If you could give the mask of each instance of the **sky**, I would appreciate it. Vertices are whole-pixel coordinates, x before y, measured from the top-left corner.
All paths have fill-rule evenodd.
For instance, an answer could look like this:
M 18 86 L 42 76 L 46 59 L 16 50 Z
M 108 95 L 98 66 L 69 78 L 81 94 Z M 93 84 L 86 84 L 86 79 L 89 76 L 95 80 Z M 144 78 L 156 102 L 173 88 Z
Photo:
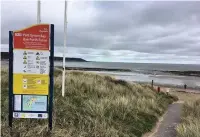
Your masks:
M 183 2 L 179 1 L 126 1 L 69 1 L 68 4 L 67 21 L 67 42 L 66 57 L 77 57 L 92 61 L 117 62 L 130 62 L 155 63 L 200 64 L 200 1 L 187 1 Z M 1 51 L 8 51 L 8 30 L 17 30 L 31 25 L 37 23 L 37 1 L 9 0 L 1 0 Z M 55 56 L 62 56 L 63 51 L 64 29 L 64 1 L 41 0 L 41 23 L 50 23 L 55 25 Z

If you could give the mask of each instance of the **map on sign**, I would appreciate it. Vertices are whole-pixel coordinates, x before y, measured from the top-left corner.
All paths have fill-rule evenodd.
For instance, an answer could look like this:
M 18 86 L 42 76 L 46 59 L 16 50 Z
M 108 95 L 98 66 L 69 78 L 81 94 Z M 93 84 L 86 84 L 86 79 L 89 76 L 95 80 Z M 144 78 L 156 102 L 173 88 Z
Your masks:
M 47 111 L 47 96 L 43 96 L 31 95 L 23 95 L 23 111 Z

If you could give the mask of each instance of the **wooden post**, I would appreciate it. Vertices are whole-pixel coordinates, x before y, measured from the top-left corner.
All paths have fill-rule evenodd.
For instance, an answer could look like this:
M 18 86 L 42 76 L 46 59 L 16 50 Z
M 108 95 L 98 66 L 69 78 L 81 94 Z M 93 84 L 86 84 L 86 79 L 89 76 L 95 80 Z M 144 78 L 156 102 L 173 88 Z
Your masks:
M 154 84 L 153 86 L 154 82 L 153 84 L 154 81 L 152 79 L 152 84 L 151 85 L 153 90 L 153 88 Z

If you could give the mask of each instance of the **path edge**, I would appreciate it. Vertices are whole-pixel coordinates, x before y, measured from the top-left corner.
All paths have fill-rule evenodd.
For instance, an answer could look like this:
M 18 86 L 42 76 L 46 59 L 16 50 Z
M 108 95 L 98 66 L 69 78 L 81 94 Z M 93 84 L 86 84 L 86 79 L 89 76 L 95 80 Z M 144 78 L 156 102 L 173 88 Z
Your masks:
M 141 136 L 144 137 L 153 137 L 153 136 L 158 130 L 164 118 L 168 111 L 168 109 L 166 109 L 165 113 L 160 117 L 156 123 L 156 124 L 152 129 L 151 131 L 146 133 L 143 135 Z M 174 102 L 171 104 L 169 104 L 168 106 L 169 108 L 169 105 L 171 105 L 177 103 L 181 103 L 181 104 L 185 102 L 183 101 L 179 101 L 181 100 Z

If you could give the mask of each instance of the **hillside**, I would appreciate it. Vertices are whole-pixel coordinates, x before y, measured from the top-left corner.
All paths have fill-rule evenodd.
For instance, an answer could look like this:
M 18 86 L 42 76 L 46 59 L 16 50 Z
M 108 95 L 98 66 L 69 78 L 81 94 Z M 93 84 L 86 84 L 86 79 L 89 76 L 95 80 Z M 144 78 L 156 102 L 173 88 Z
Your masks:
M 74 58 L 66 57 L 66 61 L 71 62 L 69 61 L 74 62 L 85 62 L 87 61 L 81 58 Z M 1 60 L 7 60 L 9 57 L 9 53 L 7 52 L 1 52 Z M 54 57 L 54 61 L 62 61 L 63 59 L 63 57 Z
M 154 92 L 149 85 L 134 84 L 121 80 L 117 80 L 111 77 L 84 72 L 76 71 L 67 71 L 66 76 L 66 84 L 65 97 L 61 97 L 61 92 L 62 74 L 60 70 L 56 70 L 54 76 L 55 83 L 54 88 L 54 101 L 53 126 L 52 137 L 76 137 L 80 136 L 85 137 L 134 137 L 141 137 L 145 132 L 149 132 L 153 127 L 160 116 L 164 113 L 170 103 L 171 104 L 175 99 L 175 98 L 167 94 Z M 13 136 L 20 136 L 33 137 L 37 136 L 46 137 L 50 137 L 47 133 L 47 124 L 48 120 L 24 119 L 14 120 L 13 127 Z M 1 103 L 2 107 L 1 112 L 1 125 L 2 131 L 1 136 L 5 137 L 9 137 L 8 119 L 8 75 L 7 70 L 5 67 L 1 72 L 2 83 L 1 92 L 2 99 Z

